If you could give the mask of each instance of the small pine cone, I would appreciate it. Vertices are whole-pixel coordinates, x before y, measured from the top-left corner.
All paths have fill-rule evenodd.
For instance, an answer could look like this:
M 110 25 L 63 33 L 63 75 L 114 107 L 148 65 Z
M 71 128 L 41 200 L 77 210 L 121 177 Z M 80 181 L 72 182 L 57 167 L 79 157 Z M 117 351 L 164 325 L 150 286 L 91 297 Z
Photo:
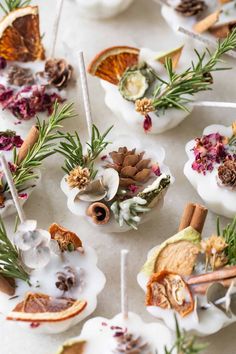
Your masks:
M 144 116 L 148 115 L 148 113 L 155 111 L 155 109 L 153 105 L 152 99 L 144 98 L 142 99 L 140 99 L 135 102 L 135 110 L 139 113 Z
M 221 181 L 223 185 L 231 187 L 236 187 L 236 161 L 226 160 L 218 169 L 218 176 Z
M 82 168 L 81 166 L 77 166 L 71 171 L 67 178 L 67 182 L 70 187 L 72 188 L 76 188 L 83 189 L 89 184 L 90 178 L 90 173 L 88 169 L 89 168 Z
M 148 348 L 147 342 L 143 342 L 141 337 L 135 337 L 131 334 L 129 333 L 125 333 L 116 337 L 115 337 L 117 341 L 117 348 L 112 352 L 115 354 L 123 354 L 121 353 L 128 354 L 139 354 L 144 353 L 142 354 L 148 353 L 150 348 Z
M 47 77 L 48 81 L 49 84 L 55 86 L 60 89 L 66 87 L 72 75 L 73 69 L 71 65 L 67 63 L 67 61 L 63 59 L 48 59 L 45 64 L 45 76 Z
M 201 0 L 181 0 L 179 4 L 175 9 L 178 12 L 182 15 L 186 17 L 189 17 L 198 15 L 205 11 L 207 7 L 205 1 Z

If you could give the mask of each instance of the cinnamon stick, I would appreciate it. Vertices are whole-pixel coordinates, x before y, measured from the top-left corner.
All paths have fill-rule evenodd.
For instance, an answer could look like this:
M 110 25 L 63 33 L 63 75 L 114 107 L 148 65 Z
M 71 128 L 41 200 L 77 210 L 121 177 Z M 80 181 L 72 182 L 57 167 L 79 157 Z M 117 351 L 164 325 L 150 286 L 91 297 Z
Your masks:
M 202 295 L 206 294 L 207 288 L 216 282 L 213 281 L 211 282 L 203 283 L 191 286 L 191 290 L 196 294 L 200 294 Z M 231 277 L 233 278 L 224 279 L 217 282 L 221 284 L 226 288 L 229 288 L 232 283 L 236 281 L 236 277 Z
M 5 276 L 0 275 L 0 292 L 2 292 L 10 296 L 13 296 L 15 293 L 15 283 L 14 279 L 3 277 Z
M 179 227 L 179 231 L 183 230 L 184 229 L 189 226 L 190 226 L 191 221 L 193 216 L 193 214 L 195 210 L 195 204 L 191 203 L 188 203 L 185 208 L 181 219 Z
M 27 155 L 28 151 L 32 148 L 37 141 L 39 136 L 39 131 L 37 126 L 32 126 L 28 134 L 19 150 L 17 160 L 18 164 L 22 162 Z
M 219 20 L 219 15 L 220 17 L 221 9 L 217 10 L 200 21 L 196 23 L 193 27 L 194 31 L 198 33 L 202 33 L 206 31 L 210 28 Z
M 190 203 L 189 202 L 185 208 L 185 209 L 181 219 L 179 227 L 179 232 L 189 226 L 193 227 L 194 229 L 200 233 L 202 232 L 207 214 L 208 210 L 203 206 L 199 204 Z
M 190 276 L 186 281 L 188 285 L 191 285 L 204 283 L 211 282 L 215 282 L 230 278 L 236 277 L 236 266 L 229 266 L 231 267 L 226 267 L 219 270 L 208 273 L 197 275 Z
M 191 224 L 189 225 L 201 234 L 203 229 L 208 211 L 208 209 L 203 206 L 199 204 L 196 204 L 195 209 L 190 223 Z

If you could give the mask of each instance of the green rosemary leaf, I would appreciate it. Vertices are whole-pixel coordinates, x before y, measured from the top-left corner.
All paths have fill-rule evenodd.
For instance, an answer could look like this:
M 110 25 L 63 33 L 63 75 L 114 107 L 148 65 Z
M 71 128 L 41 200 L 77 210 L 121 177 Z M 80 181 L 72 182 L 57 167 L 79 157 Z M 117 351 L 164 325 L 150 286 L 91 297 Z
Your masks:
M 29 282 L 29 276 L 23 268 L 20 259 L 20 255 L 16 247 L 13 245 L 8 237 L 4 224 L 1 218 L 0 219 L 0 273 L 4 276 L 14 278 L 18 278 L 24 281 Z
M 16 186 L 18 190 L 25 187 L 24 182 L 37 179 L 39 175 L 35 172 L 35 168 L 39 168 L 42 164 L 42 161 L 56 152 L 55 148 L 57 139 L 61 138 L 61 134 L 56 131 L 57 129 L 61 128 L 61 122 L 66 119 L 71 118 L 75 116 L 73 109 L 73 104 L 65 104 L 60 108 L 58 103 L 56 102 L 54 106 L 54 109 L 48 121 L 44 121 L 40 122 L 37 118 L 37 126 L 39 130 L 39 137 L 37 141 L 32 148 L 28 150 L 26 157 L 18 164 L 17 159 L 17 155 L 14 151 L 14 164 L 17 166 L 15 171 L 13 173 L 13 179 Z M 6 191 L 10 190 L 6 182 L 4 189 Z
M 97 172 L 94 168 L 94 162 L 96 159 L 107 146 L 109 143 L 106 138 L 112 127 L 108 129 L 102 134 L 100 133 L 98 128 L 93 124 L 91 137 L 91 141 L 86 143 L 87 149 L 85 153 L 84 153 L 82 144 L 79 136 L 76 131 L 73 135 L 69 133 L 63 135 L 64 140 L 60 142 L 59 147 L 54 151 L 56 151 L 65 157 L 64 165 L 62 168 L 68 175 L 71 170 L 79 166 L 83 168 L 88 168 L 90 172 L 90 178 L 93 179 L 95 178 Z
M 228 264 L 232 265 L 236 265 L 236 216 L 235 216 L 231 223 L 230 223 L 224 228 L 220 234 L 223 236 L 228 246 L 227 247 L 225 251 L 226 255 L 228 259 Z M 220 230 L 220 228 L 221 227 L 217 226 L 217 230 Z
M 202 91 L 209 90 L 212 83 L 211 76 L 210 78 L 211 72 L 223 70 L 228 70 L 231 68 L 225 67 L 219 67 L 218 64 L 222 62 L 221 58 L 223 54 L 227 53 L 227 52 L 236 48 L 236 28 L 223 41 L 219 41 L 218 46 L 214 53 L 211 53 L 207 48 L 201 55 L 196 49 L 195 51 L 197 59 L 197 63 L 192 63 L 188 69 L 181 73 L 177 73 L 173 72 L 172 60 L 170 58 L 166 59 L 165 66 L 168 78 L 169 79 L 165 81 L 157 76 L 158 84 L 154 89 L 152 102 L 153 106 L 156 110 L 165 110 L 172 107 L 186 111 L 186 94 L 191 96 L 198 92 Z M 206 59 L 208 55 L 209 59 Z
M 3 0 L 4 5 L 1 3 L 0 2 L 0 7 L 3 11 L 6 14 L 10 13 L 10 12 L 19 8 L 25 7 L 29 5 L 31 2 L 31 0 Z

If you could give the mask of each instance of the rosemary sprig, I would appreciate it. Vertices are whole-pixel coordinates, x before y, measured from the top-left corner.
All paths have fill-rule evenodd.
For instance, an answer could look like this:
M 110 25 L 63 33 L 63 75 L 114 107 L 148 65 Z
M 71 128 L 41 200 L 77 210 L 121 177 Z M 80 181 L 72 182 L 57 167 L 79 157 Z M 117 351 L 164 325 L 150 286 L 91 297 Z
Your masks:
M 217 218 L 217 230 L 218 236 L 223 236 L 228 246 L 227 247 L 225 251 L 228 260 L 228 264 L 232 265 L 236 265 L 236 216 L 235 216 L 231 223 L 230 223 L 222 230 L 221 231 L 220 225 L 219 218 Z
M 6 15 L 12 11 L 17 9 L 20 8 L 28 6 L 31 2 L 31 0 L 4 0 L 0 3 L 0 7 L 2 10 Z
M 67 119 L 75 116 L 73 109 L 73 104 L 66 104 L 59 108 L 59 104 L 55 103 L 53 112 L 47 123 L 45 120 L 41 123 L 39 119 L 37 119 L 37 126 L 39 130 L 39 137 L 37 141 L 34 145 L 28 152 L 25 158 L 17 165 L 17 153 L 15 148 L 14 151 L 14 157 L 13 161 L 16 169 L 13 173 L 13 178 L 15 185 L 18 190 L 23 188 L 25 183 L 31 180 L 34 180 L 38 178 L 38 174 L 35 169 L 39 168 L 42 164 L 43 160 L 56 152 L 54 148 L 56 144 L 55 141 L 61 137 L 61 133 L 56 130 L 62 127 L 61 122 Z M 7 182 L 4 186 L 4 191 L 9 191 Z
M 54 150 L 58 152 L 64 156 L 65 158 L 64 166 L 62 168 L 68 175 L 75 167 L 79 166 L 83 168 L 89 168 L 91 180 L 95 178 L 97 171 L 94 167 L 94 163 L 96 159 L 102 151 L 106 148 L 109 143 L 106 138 L 112 128 L 107 129 L 102 135 L 94 124 L 92 130 L 91 142 L 87 143 L 87 150 L 84 155 L 82 143 L 79 136 L 76 131 L 73 136 L 69 133 L 60 135 L 64 137 L 65 141 L 63 141 L 59 144 L 59 148 Z
M 176 340 L 174 344 L 170 350 L 168 350 L 165 346 L 165 354 L 171 354 L 175 353 L 180 354 L 198 354 L 202 352 L 207 346 L 207 344 L 196 343 L 196 338 L 192 336 L 190 336 L 184 331 L 181 332 L 176 316 L 175 315 L 176 333 Z
M 3 222 L 1 218 L 0 219 L 0 274 L 6 277 L 17 278 L 27 282 L 29 282 L 29 276 L 22 266 L 19 253 L 16 247 L 12 244 L 7 235 L 7 233 Z
M 169 57 L 166 61 L 165 66 L 168 75 L 168 79 L 164 80 L 158 76 L 156 77 L 161 83 L 156 86 L 153 93 L 153 98 L 152 102 L 153 106 L 156 110 L 164 110 L 172 107 L 186 111 L 188 110 L 187 104 L 192 101 L 189 97 L 200 91 L 210 90 L 210 86 L 212 82 L 211 72 L 222 70 L 228 70 L 229 68 L 216 66 L 222 61 L 221 59 L 222 55 L 236 48 L 236 28 L 221 42 L 219 40 L 218 46 L 214 53 L 211 53 L 207 48 L 201 55 L 196 49 L 195 51 L 198 60 L 196 64 L 193 61 L 191 65 L 185 72 L 179 74 L 173 71 L 172 61 Z M 207 61 L 206 59 L 207 55 L 211 56 Z

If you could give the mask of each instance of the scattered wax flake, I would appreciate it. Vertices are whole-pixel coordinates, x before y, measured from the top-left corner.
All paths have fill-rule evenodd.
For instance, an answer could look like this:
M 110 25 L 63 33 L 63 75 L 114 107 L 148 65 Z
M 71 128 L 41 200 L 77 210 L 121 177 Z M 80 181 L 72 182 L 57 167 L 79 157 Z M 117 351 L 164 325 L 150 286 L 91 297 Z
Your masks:
M 145 131 L 146 132 L 150 131 L 152 127 L 152 120 L 150 116 L 148 115 L 146 115 L 143 123 L 143 127 Z

